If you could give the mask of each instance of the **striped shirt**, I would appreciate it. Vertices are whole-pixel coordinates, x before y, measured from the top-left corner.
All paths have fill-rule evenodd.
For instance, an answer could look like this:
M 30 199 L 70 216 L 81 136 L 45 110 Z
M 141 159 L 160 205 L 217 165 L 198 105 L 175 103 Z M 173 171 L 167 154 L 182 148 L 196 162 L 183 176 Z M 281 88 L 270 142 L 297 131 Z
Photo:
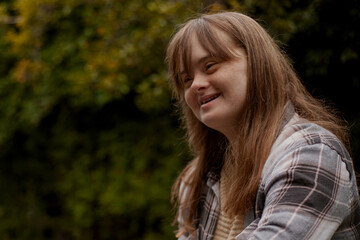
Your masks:
M 253 208 L 246 213 L 244 225 L 245 229 L 236 236 L 236 240 L 249 240 L 262 239 L 266 240 L 277 239 L 291 240 L 304 239 L 320 240 L 325 239 L 344 239 L 349 240 L 360 239 L 360 213 L 359 198 L 354 170 L 352 161 L 344 146 L 333 134 L 317 125 L 300 118 L 294 113 L 280 133 L 273 146 L 263 169 L 262 174 Z M 207 183 L 199 205 L 199 218 L 197 222 L 195 235 L 183 234 L 178 240 L 204 239 L 209 240 L 213 238 L 219 214 L 219 175 L 209 171 Z M 178 220 L 180 228 L 183 222 L 181 214 Z M 186 194 L 186 185 L 182 183 L 183 193 Z

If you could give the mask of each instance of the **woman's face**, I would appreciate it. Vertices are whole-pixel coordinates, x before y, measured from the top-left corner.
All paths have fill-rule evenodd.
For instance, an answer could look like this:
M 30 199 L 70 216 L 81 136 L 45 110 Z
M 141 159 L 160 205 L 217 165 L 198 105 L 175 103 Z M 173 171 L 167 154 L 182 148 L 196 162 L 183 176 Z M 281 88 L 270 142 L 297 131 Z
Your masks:
M 207 126 L 222 133 L 231 141 L 235 136 L 239 118 L 243 109 L 246 97 L 247 81 L 247 57 L 244 49 L 235 46 L 224 32 L 220 31 L 218 33 L 225 44 L 229 44 L 232 51 L 236 57 L 231 58 L 230 60 L 222 61 L 210 55 L 202 46 L 199 42 L 195 33 L 190 40 L 192 52 L 191 53 L 191 60 L 192 72 L 188 75 L 183 72 L 181 78 L 185 86 L 184 96 L 187 104 L 198 119 Z

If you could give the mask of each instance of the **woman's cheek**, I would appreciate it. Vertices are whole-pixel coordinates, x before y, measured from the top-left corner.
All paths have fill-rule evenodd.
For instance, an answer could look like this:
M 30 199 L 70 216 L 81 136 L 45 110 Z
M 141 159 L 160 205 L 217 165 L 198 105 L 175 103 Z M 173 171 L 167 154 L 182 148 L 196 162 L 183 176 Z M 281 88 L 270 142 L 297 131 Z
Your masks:
M 192 108 L 191 105 L 191 98 L 189 90 L 186 90 L 184 95 L 185 101 L 188 107 Z
M 195 95 L 190 93 L 189 92 L 186 98 L 187 105 L 194 111 L 198 108 L 197 100 Z

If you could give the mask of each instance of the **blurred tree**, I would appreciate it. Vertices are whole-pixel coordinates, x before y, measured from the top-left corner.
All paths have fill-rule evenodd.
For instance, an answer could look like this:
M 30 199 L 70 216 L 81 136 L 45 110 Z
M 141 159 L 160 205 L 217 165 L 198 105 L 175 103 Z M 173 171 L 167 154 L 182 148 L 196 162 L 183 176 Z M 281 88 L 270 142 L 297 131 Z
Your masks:
M 345 114 L 352 127 L 355 160 L 359 157 L 360 119 L 357 93 L 360 84 L 355 69 L 359 64 L 359 35 L 355 26 L 359 25 L 359 0 L 348 0 L 340 5 L 334 0 L 266 0 L 223 0 L 219 1 L 163 0 L 8 0 L 0 2 L 0 190 L 4 193 L 0 201 L 0 239 L 174 239 L 170 225 L 172 214 L 169 201 L 171 184 L 189 157 L 181 137 L 183 133 L 173 112 L 164 61 L 166 45 L 176 25 L 197 12 L 236 9 L 257 18 L 270 32 L 294 61 L 295 67 L 309 88 L 315 95 L 330 98 Z M 346 96 L 342 98 L 339 92 L 347 92 Z
M 182 22 L 192 11 L 200 6 L 199 2 L 187 1 L 169 1 L 155 0 L 151 1 L 71 0 L 22 0 L 2 2 L 0 6 L 0 49 L 2 54 L 0 68 L 0 190 L 6 194 L 0 200 L 0 238 L 5 239 L 167 239 L 173 236 L 171 226 L 170 186 L 183 163 L 181 153 L 184 148 L 180 142 L 181 132 L 177 131 L 178 121 L 171 116 L 170 98 L 164 61 L 164 54 L 167 42 L 176 24 Z

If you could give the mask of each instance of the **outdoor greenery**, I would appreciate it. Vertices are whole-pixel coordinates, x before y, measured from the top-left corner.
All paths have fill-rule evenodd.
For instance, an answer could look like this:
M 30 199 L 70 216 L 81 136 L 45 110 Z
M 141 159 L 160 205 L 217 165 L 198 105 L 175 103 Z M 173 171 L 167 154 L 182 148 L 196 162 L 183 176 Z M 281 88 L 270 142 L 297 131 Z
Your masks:
M 148 240 L 175 239 L 171 223 L 174 213 L 170 203 L 171 186 L 178 173 L 190 158 L 168 85 L 164 55 L 167 44 L 175 26 L 199 12 L 233 9 L 244 12 L 257 19 L 273 36 L 288 55 L 306 85 L 315 96 L 327 99 L 343 113 L 343 117 L 348 121 L 352 136 L 352 148 L 355 165 L 359 168 L 360 130 L 360 107 L 359 103 L 360 81 L 357 71 L 360 65 L 360 33 L 357 29 L 360 24 L 360 0 L 354 0 L 287 0 L 231 0 L 223 1 L 173 0 L 2 0 L 0 4 L 0 192 L 0 239 L 143 239 Z

